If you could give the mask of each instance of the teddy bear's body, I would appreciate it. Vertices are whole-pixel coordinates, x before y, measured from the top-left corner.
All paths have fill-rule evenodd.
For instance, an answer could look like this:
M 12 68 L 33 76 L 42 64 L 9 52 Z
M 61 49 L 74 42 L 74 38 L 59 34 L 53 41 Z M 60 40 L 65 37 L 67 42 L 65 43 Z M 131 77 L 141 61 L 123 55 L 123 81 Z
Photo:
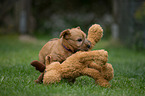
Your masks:
M 101 50 L 95 50 L 97 51 L 82 52 L 78 52 L 74 54 L 69 57 L 61 64 L 58 62 L 54 62 L 50 64 L 49 63 L 48 57 L 46 57 L 46 67 L 44 76 L 43 81 L 44 84 L 48 84 L 58 82 L 63 78 L 70 79 L 74 79 L 80 76 L 87 76 L 92 77 L 95 81 L 95 82 L 101 86 L 106 87 L 110 86 L 109 81 L 111 80 L 106 78 L 110 77 L 113 78 L 113 69 L 111 65 L 111 67 L 112 71 L 110 75 L 112 75 L 105 78 L 103 77 L 106 75 L 102 75 L 103 73 L 101 72 L 100 72 L 94 68 L 91 68 L 90 64 L 94 64 L 92 63 L 86 63 L 84 62 L 91 61 L 99 61 L 103 63 L 105 65 L 107 61 L 107 57 L 108 57 L 107 51 Z M 104 68 L 108 70 L 110 67 L 108 68 L 106 67 Z M 104 69 L 104 73 L 107 72 Z

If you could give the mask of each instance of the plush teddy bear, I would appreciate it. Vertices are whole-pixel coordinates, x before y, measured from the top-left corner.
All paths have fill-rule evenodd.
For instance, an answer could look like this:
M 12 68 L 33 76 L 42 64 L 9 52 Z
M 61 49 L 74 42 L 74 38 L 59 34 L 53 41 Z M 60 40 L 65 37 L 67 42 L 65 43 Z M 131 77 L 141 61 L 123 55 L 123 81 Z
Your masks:
M 91 77 L 95 80 L 96 84 L 97 84 L 103 87 L 110 87 L 110 83 L 109 82 L 113 77 L 113 69 L 111 65 L 112 64 L 106 63 L 108 59 L 108 55 L 107 51 L 101 50 L 96 50 L 94 51 L 82 52 L 78 52 L 74 54 L 67 58 L 64 62 L 60 64 L 59 62 L 52 62 L 50 65 L 49 63 L 52 58 L 48 56 L 46 56 L 46 67 L 44 75 L 43 82 L 45 84 L 49 84 L 57 82 L 60 82 L 62 78 L 69 79 L 76 78 L 80 76 L 87 76 Z M 97 61 L 102 62 L 103 66 L 101 72 L 100 72 L 91 66 L 92 63 L 85 63 L 88 61 Z

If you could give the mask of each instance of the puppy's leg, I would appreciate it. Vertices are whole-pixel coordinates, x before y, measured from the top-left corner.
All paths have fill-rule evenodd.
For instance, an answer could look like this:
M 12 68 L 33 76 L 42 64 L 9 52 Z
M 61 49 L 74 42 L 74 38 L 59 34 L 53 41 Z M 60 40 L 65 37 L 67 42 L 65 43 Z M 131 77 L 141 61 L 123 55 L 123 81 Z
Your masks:
M 35 67 L 35 69 L 39 71 L 40 72 L 44 72 L 45 68 L 45 65 L 42 63 L 36 60 L 35 60 L 31 62 L 31 65 Z M 37 83 L 42 83 L 44 73 L 41 73 L 41 76 L 40 74 L 37 80 L 34 81 Z
M 38 78 L 38 79 L 34 81 L 37 83 L 42 83 L 43 81 L 43 79 L 44 73 L 41 73 Z
M 35 69 L 39 71 L 40 72 L 44 72 L 45 68 L 45 65 L 42 63 L 36 60 L 35 60 L 31 62 L 31 65 L 35 67 Z M 42 83 L 44 73 L 40 73 L 42 74 L 39 76 L 37 80 L 34 81 L 37 83 Z
M 96 84 L 97 84 L 103 87 L 110 87 L 110 83 L 106 80 L 105 80 L 99 71 L 91 68 L 85 68 L 82 70 L 82 74 L 85 75 L 86 75 L 93 78 L 95 80 Z

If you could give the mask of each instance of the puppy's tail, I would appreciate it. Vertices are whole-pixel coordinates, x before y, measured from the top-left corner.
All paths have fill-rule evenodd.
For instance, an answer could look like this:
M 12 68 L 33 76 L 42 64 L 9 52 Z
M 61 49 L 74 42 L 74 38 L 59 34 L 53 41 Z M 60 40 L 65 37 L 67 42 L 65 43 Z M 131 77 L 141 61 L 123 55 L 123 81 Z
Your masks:
M 45 65 L 39 61 L 35 60 L 31 62 L 31 65 L 34 67 L 36 67 L 34 68 L 40 72 L 44 72 L 45 68 Z

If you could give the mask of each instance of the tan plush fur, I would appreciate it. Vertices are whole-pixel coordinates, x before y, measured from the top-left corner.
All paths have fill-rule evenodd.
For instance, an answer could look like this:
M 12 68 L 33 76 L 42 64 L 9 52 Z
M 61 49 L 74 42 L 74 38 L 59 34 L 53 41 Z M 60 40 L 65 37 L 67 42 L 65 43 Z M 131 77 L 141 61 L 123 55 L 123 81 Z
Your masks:
M 112 65 L 108 63 L 105 64 L 105 65 L 101 62 L 96 59 L 95 62 L 96 63 L 93 62 L 88 61 L 90 62 L 87 61 L 86 63 L 90 63 L 90 66 L 95 69 L 96 69 L 101 72 L 105 79 L 109 81 L 112 79 L 113 79 L 114 75 L 114 71 Z M 103 31 L 102 27 L 98 24 L 94 24 L 89 28 L 88 33 L 88 37 L 87 38 L 91 43 L 90 51 L 93 47 L 94 47 L 96 43 L 100 41 L 103 35 Z
M 87 39 L 91 42 L 91 47 L 88 49 L 91 50 L 96 44 L 97 43 L 101 40 L 101 39 L 103 35 L 103 31 L 102 27 L 98 24 L 94 24 L 89 28 L 88 33 Z M 88 61 L 84 63 L 92 63 L 88 66 L 90 66 L 96 69 L 101 72 L 103 63 L 99 61 L 94 61 L 97 63 L 95 63 L 91 61 Z
M 94 24 L 89 28 L 88 33 L 88 35 L 87 39 L 91 42 L 91 46 L 90 51 L 92 49 L 99 40 L 101 40 L 101 39 L 103 35 L 103 31 L 102 27 L 98 24 Z
M 64 62 L 60 64 L 59 62 L 54 62 L 50 64 L 49 65 L 51 57 L 49 56 L 46 57 L 46 67 L 44 76 L 43 81 L 44 84 L 48 84 L 58 82 L 63 78 L 71 79 L 74 78 L 74 79 L 80 76 L 87 76 L 91 77 L 95 80 L 96 84 L 97 84 L 104 87 L 109 87 L 110 85 L 109 81 L 113 78 L 112 73 L 113 75 L 113 70 L 112 66 L 108 66 L 108 63 L 106 63 L 108 59 L 108 55 L 107 51 L 101 50 L 97 50 L 93 51 L 83 52 L 78 52 L 74 54 L 67 58 Z M 100 72 L 93 67 L 90 66 L 91 63 L 84 63 L 88 61 L 98 61 L 104 63 L 102 71 Z M 107 70 L 108 71 L 109 69 L 109 74 L 108 74 Z M 110 76 L 107 76 L 108 75 Z

